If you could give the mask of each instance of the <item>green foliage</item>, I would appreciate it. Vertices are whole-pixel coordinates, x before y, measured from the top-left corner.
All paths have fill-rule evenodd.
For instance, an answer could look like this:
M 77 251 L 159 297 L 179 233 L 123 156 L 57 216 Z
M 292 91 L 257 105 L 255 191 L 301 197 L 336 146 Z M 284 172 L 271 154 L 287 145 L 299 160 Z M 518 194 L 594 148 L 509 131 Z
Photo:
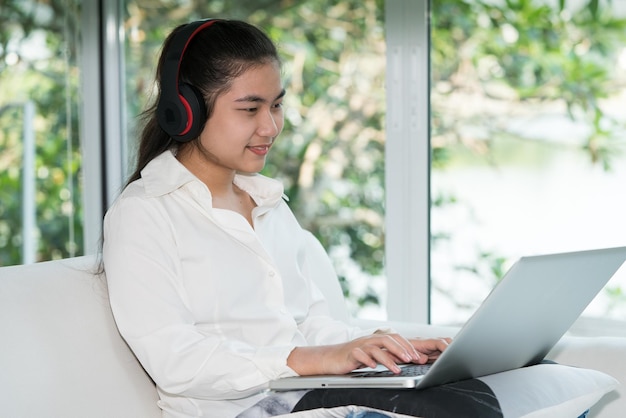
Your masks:
M 611 3 L 592 0 L 582 4 L 562 0 L 555 8 L 553 3 L 535 0 L 472 1 L 433 0 L 431 57 L 432 61 L 431 124 L 433 155 L 433 170 L 445 170 L 451 162 L 483 159 L 485 164 L 497 167 L 511 163 L 496 147 L 507 143 L 516 153 L 525 152 L 529 143 L 534 141 L 551 142 L 544 138 L 533 138 L 531 142 L 522 132 L 511 132 L 508 127 L 511 118 L 531 111 L 560 113 L 588 129 L 587 137 L 578 146 L 592 162 L 610 171 L 614 158 L 624 151 L 623 131 L 626 127 L 623 116 L 617 120 L 615 109 L 606 101 L 623 90 L 626 79 L 620 74 L 619 57 L 626 42 L 626 20 L 612 13 Z M 479 248 L 473 262 L 455 267 L 462 272 L 469 272 L 484 281 L 494 283 L 502 277 L 505 261 L 502 256 Z M 433 249 L 441 248 L 456 232 L 443 229 L 432 231 Z M 460 202 L 445 196 L 433 196 L 433 210 L 449 210 Z M 620 291 L 613 291 L 612 300 L 619 300 Z M 572 146 L 552 143 L 553 148 Z M 477 107 L 463 104 L 479 101 Z M 533 155 L 535 161 L 542 156 Z
M 620 90 L 617 61 L 626 40 L 626 19 L 614 16 L 607 4 L 592 0 L 579 9 L 568 8 L 569 2 L 561 1 L 558 7 L 550 7 L 547 2 L 535 0 L 478 1 L 438 0 L 433 2 L 432 71 L 435 102 L 439 94 L 447 96 L 471 92 L 495 102 L 507 103 L 516 102 L 535 106 L 564 103 L 571 119 L 587 124 L 591 129 L 582 148 L 587 151 L 592 161 L 601 163 L 605 168 L 610 169 L 611 157 L 619 152 L 620 138 L 603 127 L 609 125 L 615 126 L 619 124 L 601 105 L 599 101 Z M 462 142 L 460 127 L 478 126 L 487 132 L 480 139 L 495 138 L 510 134 L 503 130 L 502 115 L 486 114 L 483 106 L 473 112 L 466 109 L 447 109 L 444 115 L 434 107 L 432 130 L 435 149 L 453 147 Z M 489 149 L 482 149 L 483 155 L 489 155 Z M 489 146 L 489 140 L 482 143 Z
M 19 264 L 22 260 L 23 229 L 22 199 L 23 177 L 22 161 L 24 157 L 23 142 L 24 105 L 28 100 L 35 105 L 35 118 L 33 122 L 35 134 L 35 196 L 38 246 L 36 260 L 46 260 L 82 254 L 82 237 L 83 231 L 81 206 L 80 173 L 81 162 L 78 120 L 79 115 L 78 98 L 79 73 L 76 58 L 78 44 L 75 31 L 78 17 L 77 6 L 71 2 L 58 0 L 43 2 L 8 1 L 3 3 L 0 16 L 0 265 Z

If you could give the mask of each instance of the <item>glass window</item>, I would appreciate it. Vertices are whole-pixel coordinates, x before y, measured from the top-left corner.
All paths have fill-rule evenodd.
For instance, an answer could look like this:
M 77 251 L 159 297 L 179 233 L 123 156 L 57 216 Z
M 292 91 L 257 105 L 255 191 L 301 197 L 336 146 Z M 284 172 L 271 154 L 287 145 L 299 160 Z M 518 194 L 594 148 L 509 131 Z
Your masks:
M 296 2 L 286 7 L 284 1 L 240 2 L 208 1 L 191 5 L 187 2 L 153 1 L 146 7 L 145 2 L 127 0 L 123 3 L 125 96 L 129 162 L 135 153 L 138 115 L 151 98 L 156 60 L 163 40 L 176 25 L 207 17 L 241 19 L 262 27 L 277 43 L 282 56 L 287 95 L 285 101 L 285 128 L 272 150 L 264 174 L 283 180 L 292 208 L 302 225 L 316 234 L 333 258 L 353 311 L 366 315 L 384 315 L 385 283 L 383 277 L 384 127 L 385 93 L 384 89 L 385 45 L 383 29 L 383 1 L 369 0 Z
M 626 243 L 626 225 L 623 221 L 626 205 L 623 186 L 626 182 L 626 160 L 624 136 L 626 130 L 626 39 L 625 8 L 623 2 L 572 2 L 476 2 L 434 1 L 432 13 L 432 125 L 431 140 L 433 155 L 432 180 L 432 322 L 442 324 L 463 323 L 515 260 L 525 255 L 621 246 Z M 605 318 L 592 326 L 598 331 L 611 329 L 612 319 L 623 319 L 626 311 L 626 277 L 622 268 L 587 310 L 586 315 Z
M 45 2 L 22 0 L 5 0 L 0 15 L 0 265 L 28 263 L 83 254 L 83 233 L 81 195 L 81 161 L 79 135 L 79 82 L 80 72 L 77 64 L 80 34 L 80 1 L 64 1 L 62 7 L 54 2 Z

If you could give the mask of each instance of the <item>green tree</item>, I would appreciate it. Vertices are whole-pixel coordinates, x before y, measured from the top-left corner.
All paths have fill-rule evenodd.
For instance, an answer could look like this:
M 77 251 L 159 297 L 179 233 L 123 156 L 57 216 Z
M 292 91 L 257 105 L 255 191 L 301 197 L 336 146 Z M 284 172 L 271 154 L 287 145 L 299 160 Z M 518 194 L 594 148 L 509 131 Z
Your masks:
M 618 65 L 626 38 L 626 20 L 612 12 L 612 3 L 593 0 L 577 6 L 572 2 L 563 1 L 552 3 L 534 0 L 478 1 L 434 0 L 432 14 L 432 44 L 431 139 L 433 154 L 433 170 L 446 170 L 450 165 L 482 160 L 495 169 L 506 166 L 517 158 L 509 150 L 536 150 L 540 141 L 555 152 L 573 147 L 572 143 L 555 144 L 545 138 L 529 138 L 524 131 L 511 131 L 509 121 L 531 109 L 559 113 L 585 127 L 580 132 L 588 132 L 578 149 L 592 161 L 610 172 L 616 157 L 623 155 L 624 147 L 622 136 L 626 123 L 606 101 L 625 91 L 626 81 Z M 460 270 L 472 272 L 483 280 L 487 278 L 494 284 L 504 273 L 505 258 L 489 249 L 478 248 L 474 262 L 457 266 Z M 463 204 L 456 197 L 443 194 L 433 197 L 434 211 L 447 210 L 450 206 Z M 456 232 L 443 228 L 432 232 L 435 250 Z M 475 106 L 463 105 L 472 101 L 482 103 Z M 609 294 L 618 295 L 622 293 L 611 288 Z M 508 202 L 501 202 L 504 211 Z M 546 138 L 552 133 L 544 132 Z
M 0 186 L 0 265 L 19 264 L 22 259 L 22 211 L 23 205 L 21 192 L 24 185 L 22 176 L 23 146 L 23 104 L 30 100 L 35 106 L 34 126 L 36 147 L 35 173 L 36 179 L 36 214 L 38 230 L 37 260 L 46 260 L 82 254 L 82 224 L 80 180 L 81 162 L 78 123 L 78 95 L 79 73 L 77 63 L 79 2 L 60 1 L 4 1 L 0 10 Z

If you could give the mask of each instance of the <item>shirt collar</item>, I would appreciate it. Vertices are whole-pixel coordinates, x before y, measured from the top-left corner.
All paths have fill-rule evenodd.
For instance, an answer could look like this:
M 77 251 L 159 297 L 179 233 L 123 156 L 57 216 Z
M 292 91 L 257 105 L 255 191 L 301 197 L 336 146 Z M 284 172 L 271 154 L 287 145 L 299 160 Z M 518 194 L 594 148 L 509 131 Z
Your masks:
M 194 182 L 203 183 L 176 159 L 173 150 L 167 150 L 149 162 L 141 172 L 145 193 L 149 196 L 156 197 L 171 193 L 188 184 Z M 282 197 L 287 198 L 283 195 L 284 189 L 282 183 L 278 181 L 259 174 L 251 174 L 237 173 L 234 180 L 235 184 L 250 195 L 258 206 L 270 206 L 278 202 Z

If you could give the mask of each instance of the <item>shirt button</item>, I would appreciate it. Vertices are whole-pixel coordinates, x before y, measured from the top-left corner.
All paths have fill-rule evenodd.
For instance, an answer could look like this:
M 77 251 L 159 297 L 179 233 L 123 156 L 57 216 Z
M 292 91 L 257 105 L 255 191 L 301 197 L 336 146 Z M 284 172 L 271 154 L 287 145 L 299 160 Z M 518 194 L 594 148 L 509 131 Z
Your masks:
M 274 277 L 276 275 L 275 271 L 271 271 L 268 273 L 270 277 Z

